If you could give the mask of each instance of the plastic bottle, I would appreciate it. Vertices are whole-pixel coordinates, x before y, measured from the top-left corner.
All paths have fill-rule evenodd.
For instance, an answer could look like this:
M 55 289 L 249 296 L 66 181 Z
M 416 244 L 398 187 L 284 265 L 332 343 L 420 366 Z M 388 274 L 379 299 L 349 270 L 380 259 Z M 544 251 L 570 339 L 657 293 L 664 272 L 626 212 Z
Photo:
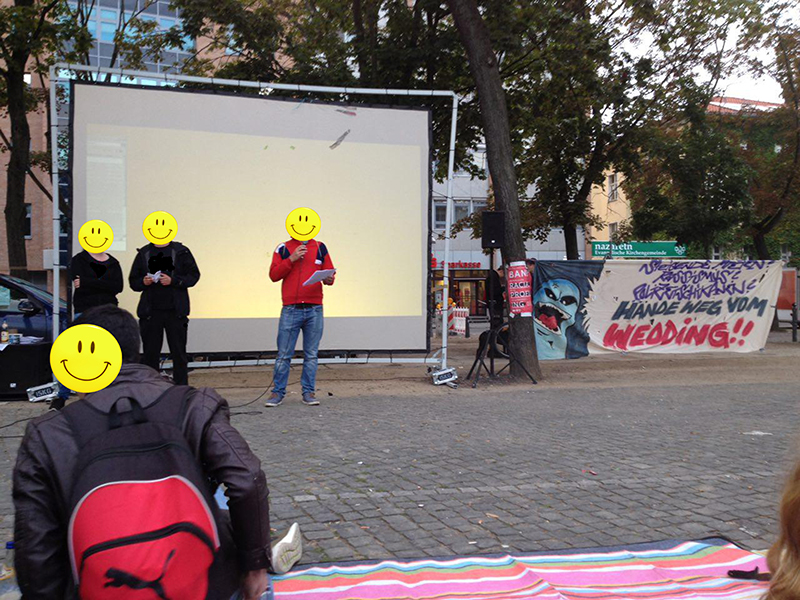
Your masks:
M 6 319 L 3 319 L 2 325 L 0 329 L 0 343 L 9 343 L 9 338 L 8 325 Z
M 18 586 L 14 566 L 14 541 L 6 542 L 6 552 L 0 573 L 0 600 L 18 600 L 21 596 L 21 592 Z

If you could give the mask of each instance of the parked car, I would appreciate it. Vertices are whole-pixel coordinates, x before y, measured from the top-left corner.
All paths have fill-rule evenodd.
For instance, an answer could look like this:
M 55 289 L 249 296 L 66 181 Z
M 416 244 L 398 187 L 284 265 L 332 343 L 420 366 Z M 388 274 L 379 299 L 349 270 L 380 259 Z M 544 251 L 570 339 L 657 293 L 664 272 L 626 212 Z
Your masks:
M 16 330 L 23 335 L 41 337 L 48 341 L 52 341 L 52 321 L 54 309 L 53 295 L 47 291 L 19 278 L 0 274 L 0 326 L 4 319 L 8 325 L 9 330 Z M 67 327 L 67 308 L 65 300 L 60 300 L 60 332 Z

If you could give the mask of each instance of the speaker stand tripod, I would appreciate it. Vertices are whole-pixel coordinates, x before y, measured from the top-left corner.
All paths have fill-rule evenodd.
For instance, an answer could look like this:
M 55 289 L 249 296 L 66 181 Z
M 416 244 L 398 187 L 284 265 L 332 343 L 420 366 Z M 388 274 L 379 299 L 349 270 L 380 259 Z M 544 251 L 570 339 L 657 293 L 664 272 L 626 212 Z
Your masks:
M 495 373 L 494 356 L 499 331 L 506 325 L 502 323 L 490 329 L 486 337 L 479 347 L 477 356 L 466 378 L 468 381 L 472 376 L 474 370 L 475 372 L 475 378 L 472 384 L 472 388 L 476 388 L 479 381 L 482 367 L 485 371 L 489 379 L 494 379 L 515 362 L 521 367 L 533 384 L 537 384 L 536 380 L 527 369 L 515 356 L 509 346 L 505 346 L 509 361 L 508 364 Z M 489 366 L 486 365 L 486 359 L 488 353 L 489 355 Z

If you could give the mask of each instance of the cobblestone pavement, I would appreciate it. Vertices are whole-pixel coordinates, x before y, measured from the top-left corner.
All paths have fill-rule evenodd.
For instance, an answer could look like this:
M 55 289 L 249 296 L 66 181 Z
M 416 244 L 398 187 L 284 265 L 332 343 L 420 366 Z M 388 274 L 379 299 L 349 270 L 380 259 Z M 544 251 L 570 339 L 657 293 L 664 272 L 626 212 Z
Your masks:
M 307 542 L 303 562 L 505 552 L 621 544 L 661 539 L 692 538 L 721 534 L 753 549 L 767 548 L 775 531 L 778 493 L 796 447 L 798 383 L 729 383 L 718 373 L 703 384 L 680 385 L 680 372 L 675 385 L 581 388 L 488 386 L 479 390 L 431 391 L 430 395 L 402 396 L 402 386 L 394 396 L 323 397 L 321 407 L 303 407 L 295 397 L 277 409 L 264 410 L 260 403 L 234 410 L 233 419 L 264 463 L 271 489 L 273 526 L 281 532 L 299 520 Z M 13 519 L 9 478 L 19 438 L 3 438 L 0 477 L 0 535 L 9 536 Z M 5 423 L 34 409 L 27 405 L 5 411 Z M 21 433 L 22 425 L 0 431 L 7 436 Z
M 317 409 L 289 405 L 262 418 L 239 417 L 241 426 L 268 462 L 276 527 L 285 527 L 293 520 L 300 521 L 309 544 L 306 562 L 359 558 L 408 557 L 583 547 L 722 534 L 753 549 L 766 548 L 774 531 L 777 501 L 788 454 L 797 430 L 796 403 L 783 386 L 732 386 L 722 384 L 698 388 L 638 389 L 501 394 L 464 400 L 455 396 L 437 400 L 392 398 L 331 402 Z

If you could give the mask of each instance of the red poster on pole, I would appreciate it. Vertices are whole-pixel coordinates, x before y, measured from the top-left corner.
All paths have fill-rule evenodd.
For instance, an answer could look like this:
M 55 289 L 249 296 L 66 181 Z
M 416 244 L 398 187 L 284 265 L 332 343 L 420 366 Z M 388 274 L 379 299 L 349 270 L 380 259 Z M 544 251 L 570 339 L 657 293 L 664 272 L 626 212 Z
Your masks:
M 524 261 L 519 261 L 510 263 L 506 271 L 507 287 L 510 310 L 510 314 L 526 317 L 531 317 L 533 312 L 531 282 L 531 276 Z

